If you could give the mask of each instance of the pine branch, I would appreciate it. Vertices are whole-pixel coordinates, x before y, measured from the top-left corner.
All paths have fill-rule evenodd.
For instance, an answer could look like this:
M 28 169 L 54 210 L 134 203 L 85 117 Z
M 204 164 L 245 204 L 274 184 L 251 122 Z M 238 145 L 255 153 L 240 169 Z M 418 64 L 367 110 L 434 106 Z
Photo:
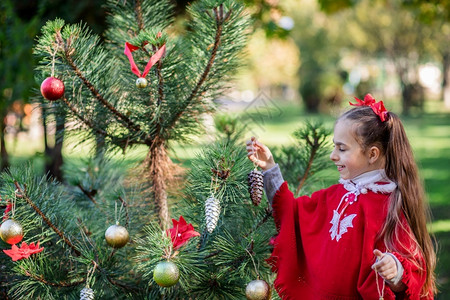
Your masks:
M 79 182 L 77 185 L 79 188 L 83 193 L 85 195 L 97 206 L 98 204 L 96 200 L 95 199 L 92 194 L 94 193 L 88 191 L 84 189 L 82 185 Z
M 312 165 L 318 149 L 320 147 L 317 143 L 311 144 L 308 138 L 307 142 L 311 145 L 312 148 L 311 149 L 310 155 L 307 166 L 303 175 L 300 180 L 296 190 L 296 193 L 294 194 L 298 195 L 299 191 L 300 191 L 309 175 Z
M 41 217 L 44 221 L 65 243 L 80 257 L 81 253 L 70 241 L 50 220 L 32 201 L 29 197 L 27 197 L 26 193 L 22 188 L 16 180 L 14 183 L 16 187 L 20 194 L 16 196 L 19 197 L 17 198 L 23 197 L 26 201 Z
M 35 274 L 33 274 L 24 268 L 22 267 L 20 267 L 24 274 L 29 277 L 46 285 L 52 286 L 55 287 L 72 287 L 77 286 L 84 283 L 86 280 L 85 278 L 74 282 L 63 282 L 65 281 L 57 282 L 58 283 L 48 281 L 43 278 L 42 275 L 39 276 Z
M 156 67 L 156 71 L 158 80 L 158 97 L 157 104 L 159 107 L 164 99 L 164 82 L 162 74 L 162 63 L 160 59 L 157 63 Z M 146 54 L 150 57 L 153 55 L 144 47 L 142 47 L 142 48 Z M 157 47 L 153 45 L 153 50 L 156 54 L 156 52 L 158 49 Z M 157 132 L 159 131 L 158 129 Z
M 142 31 L 144 28 L 144 24 L 143 20 L 142 11 L 141 0 L 137 0 L 135 4 L 135 12 L 138 25 L 139 30 Z
M 93 196 L 92 192 L 88 191 L 79 183 L 78 182 L 77 186 L 82 192 L 97 208 L 98 209 L 103 213 L 108 221 L 110 221 L 110 219 L 108 215 L 103 209 L 97 202 Z
M 272 209 L 268 208 L 265 209 L 265 214 L 263 217 L 251 231 L 244 235 L 244 238 L 246 238 L 254 232 L 256 231 L 269 220 L 272 215 L 273 211 Z
M 90 128 L 97 132 L 99 134 L 106 137 L 107 136 L 108 136 L 107 132 L 100 128 L 98 128 L 89 120 L 83 117 L 81 113 L 77 110 L 77 108 L 72 105 L 71 104 L 67 99 L 66 97 L 63 97 L 63 102 L 67 105 L 74 115 Z
M 84 84 L 91 92 L 94 97 L 98 100 L 115 115 L 120 122 L 125 124 L 130 130 L 130 127 L 133 131 L 140 132 L 140 126 L 135 124 L 127 117 L 121 113 L 105 99 L 103 97 L 95 88 L 90 81 L 88 81 L 86 77 L 84 77 L 81 71 L 77 67 L 67 52 L 66 53 L 66 58 L 70 66 L 74 71 L 77 76 L 81 79 Z
M 185 112 L 190 103 L 194 100 L 198 93 L 201 87 L 205 82 L 208 75 L 214 63 L 218 50 L 221 40 L 223 28 L 223 23 L 228 20 L 231 14 L 231 9 L 225 17 L 224 15 L 223 8 L 223 4 L 220 5 L 220 9 L 219 12 L 216 6 L 213 10 L 216 21 L 216 31 L 214 44 L 212 49 L 208 63 L 206 65 L 204 70 L 197 83 L 186 100 L 184 101 L 180 110 L 172 119 L 170 124 L 166 130 L 170 130 Z
M 164 94 L 163 87 L 164 83 L 162 73 L 162 63 L 160 59 L 157 64 L 156 73 L 157 71 L 158 83 L 158 101 L 157 103 L 159 107 L 164 99 Z
M 122 124 L 126 125 L 127 128 L 136 132 L 140 132 L 140 126 L 135 124 L 126 116 L 118 111 L 112 104 L 107 101 L 93 85 L 83 74 L 72 59 L 72 55 L 75 50 L 69 46 L 70 42 L 66 44 L 63 40 L 61 36 L 60 32 L 57 32 L 56 38 L 59 46 L 63 48 L 65 57 L 69 65 L 77 76 L 90 91 L 92 95 L 118 119 Z
M 307 126 L 311 132 L 305 131 L 300 131 L 296 134 L 300 137 L 304 139 L 308 147 L 311 149 L 307 165 L 303 174 L 299 181 L 295 194 L 298 195 L 304 184 L 307 178 L 310 176 L 313 164 L 320 149 L 326 142 L 327 133 L 321 127 L 321 125 L 316 125 L 308 124 Z
M 96 265 L 96 267 L 106 278 L 111 284 L 121 288 L 135 293 L 138 292 L 138 293 L 143 291 L 142 290 L 141 288 L 129 285 L 118 280 L 113 279 L 108 273 L 108 272 L 99 265 L 98 262 L 94 261 Z

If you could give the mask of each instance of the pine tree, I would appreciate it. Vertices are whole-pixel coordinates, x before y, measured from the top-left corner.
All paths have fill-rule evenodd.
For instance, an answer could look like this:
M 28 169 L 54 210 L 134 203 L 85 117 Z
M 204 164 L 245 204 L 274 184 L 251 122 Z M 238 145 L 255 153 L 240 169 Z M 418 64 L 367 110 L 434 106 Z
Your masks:
M 63 80 L 66 90 L 61 100 L 45 103 L 48 109 L 67 118 L 68 128 L 79 141 L 95 138 L 104 142 L 105 154 L 79 161 L 65 161 L 65 184 L 34 174 L 32 166 L 19 166 L 0 174 L 0 207 L 12 207 L 11 212 L 2 211 L 5 218 L 13 219 L 22 226 L 25 245 L 18 243 L 21 260 L 13 261 L 3 253 L 1 271 L 6 280 L 8 296 L 14 299 L 153 299 L 244 299 L 246 285 L 254 279 L 262 279 L 270 284 L 274 278 L 266 261 L 271 251 L 270 239 L 276 232 L 269 203 L 264 196 L 258 207 L 253 204 L 248 190 L 247 175 L 254 167 L 247 158 L 242 135 L 245 131 L 232 119 L 223 137 L 201 149 L 172 199 L 170 213 L 167 200 L 167 185 L 172 165 L 167 153 L 171 141 L 186 141 L 192 133 L 201 133 L 199 122 L 201 114 L 214 111 L 212 100 L 227 87 L 229 77 L 239 64 L 238 55 L 244 46 L 248 21 L 241 6 L 231 1 L 204 0 L 194 3 L 188 10 L 192 20 L 185 35 L 181 37 L 172 37 L 170 3 L 162 1 L 108 1 L 110 28 L 103 43 L 83 25 L 67 25 L 61 20 L 50 21 L 43 29 L 35 51 L 42 58 L 37 77 L 41 79 L 51 74 Z M 328 134 L 321 125 L 309 125 L 295 133 L 298 145 L 276 151 L 281 168 L 290 184 L 302 189 L 319 168 Z M 147 88 L 137 89 L 123 47 L 124 41 L 141 47 L 133 53 L 138 66 L 165 45 L 166 53 L 150 70 Z M 108 154 L 139 145 L 147 146 L 148 154 L 141 166 L 148 176 L 133 175 L 137 169 L 126 161 L 118 162 Z M 154 274 L 162 262 L 173 263 L 178 270 L 179 278 L 159 278 Z M 123 247 L 105 237 L 107 230 L 120 225 L 130 237 L 119 240 L 126 243 Z M 216 226 L 208 227 L 209 210 L 204 207 L 212 196 L 219 208 Z M 147 201 L 154 198 L 158 210 L 154 213 Z M 147 177 L 150 181 L 153 198 L 147 195 Z M 9 252 L 11 247 L 0 240 L 0 248 Z M 173 216 L 174 227 L 168 229 L 169 216 Z M 24 247 L 31 247 L 31 252 L 20 252 Z
M 5 270 L 8 277 L 9 295 L 14 299 L 79 299 L 82 290 L 84 295 L 93 290 L 96 299 L 240 299 L 244 297 L 245 285 L 255 279 L 262 279 L 270 284 L 274 278 L 266 261 L 271 251 L 270 238 L 276 233 L 269 204 L 265 196 L 259 206 L 254 205 L 248 192 L 247 175 L 254 167 L 247 158 L 243 143 L 221 139 L 202 150 L 194 160 L 186 178 L 185 187 L 172 212 L 172 216 L 183 216 L 200 235 L 178 249 L 174 249 L 172 241 L 155 220 L 146 225 L 140 220 L 152 218 L 140 207 L 140 189 L 125 182 L 124 166 L 113 161 L 100 158 L 91 159 L 83 163 L 67 164 L 68 185 L 64 185 L 33 174 L 30 168 L 14 168 L 2 174 L 0 195 L 3 201 L 16 202 L 14 219 L 22 224 L 26 243 L 38 241 L 45 248 L 43 253 L 15 262 L 7 260 Z M 295 135 L 298 143 L 294 150 L 280 149 L 277 160 L 292 187 L 302 182 L 303 186 L 314 183 L 311 170 L 317 171 L 325 155 L 323 150 L 326 146 L 327 133 L 321 126 L 308 124 Z M 172 261 L 179 269 L 180 279 L 173 287 L 160 287 L 153 278 L 156 267 L 161 261 Z M 131 238 L 128 244 L 119 250 L 109 247 L 105 241 L 105 228 L 119 221 L 128 230 Z M 209 233 L 204 203 L 212 195 L 219 201 L 222 208 L 215 228 Z M 303 172 L 294 177 L 298 181 L 292 181 L 288 168 L 298 164 Z M 273 300 L 277 298 L 276 292 L 272 291 Z
M 200 119 L 202 114 L 214 111 L 215 107 L 213 100 L 228 87 L 230 78 L 240 64 L 239 57 L 245 44 L 249 19 L 240 5 L 233 1 L 206 0 L 196 2 L 188 8 L 190 19 L 185 35 L 177 36 L 173 34 L 173 8 L 169 1 L 117 1 L 111 0 L 107 3 L 111 13 L 104 43 L 83 25 L 69 25 L 59 19 L 47 23 L 43 28 L 35 52 L 41 59 L 40 72 L 41 78 L 49 75 L 59 77 L 65 84 L 65 93 L 60 101 L 55 101 L 51 106 L 56 110 L 63 110 L 67 116 L 66 123 L 75 124 L 70 129 L 78 134 L 80 141 L 94 136 L 105 143 L 109 148 L 125 150 L 138 145 L 145 145 L 148 149 L 148 154 L 143 164 L 145 175 L 149 179 L 153 198 L 162 229 L 170 225 L 167 189 L 172 163 L 166 152 L 172 141 L 185 141 L 202 131 Z M 132 54 L 139 76 L 143 78 L 144 68 L 150 58 L 154 59 L 163 53 L 162 58 L 155 62 L 147 76 L 148 86 L 139 90 L 135 84 L 136 76 L 130 70 L 130 62 L 124 54 L 124 46 L 126 42 L 138 48 Z

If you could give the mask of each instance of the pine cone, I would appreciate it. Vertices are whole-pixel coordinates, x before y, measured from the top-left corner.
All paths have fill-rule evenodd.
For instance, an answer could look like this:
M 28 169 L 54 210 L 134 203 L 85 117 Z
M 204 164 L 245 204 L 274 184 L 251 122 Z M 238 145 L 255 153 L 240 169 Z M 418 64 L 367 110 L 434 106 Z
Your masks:
M 205 201 L 205 216 L 207 231 L 210 233 L 212 233 L 216 226 L 219 218 L 221 209 L 220 203 L 221 202 L 212 195 Z
M 248 179 L 249 191 L 252 202 L 255 206 L 259 205 L 261 201 L 263 192 L 263 175 L 261 171 L 255 169 L 251 171 L 248 175 Z
M 90 288 L 86 287 L 82 289 L 80 293 L 80 300 L 94 300 L 94 291 Z

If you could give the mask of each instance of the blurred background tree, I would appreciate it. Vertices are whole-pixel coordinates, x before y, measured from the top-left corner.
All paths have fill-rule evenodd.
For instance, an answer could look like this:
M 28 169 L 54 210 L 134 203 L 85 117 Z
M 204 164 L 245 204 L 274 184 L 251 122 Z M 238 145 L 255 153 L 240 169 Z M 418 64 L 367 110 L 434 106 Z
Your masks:
M 300 67 L 298 71 L 298 75 L 300 83 L 299 90 L 304 106 L 307 111 L 316 113 L 320 111 L 324 112 L 328 107 L 339 104 L 343 96 L 343 92 L 342 88 L 346 78 L 345 74 L 339 65 L 341 55 L 340 48 L 340 38 L 342 34 L 336 22 L 333 18 L 328 18 L 323 12 L 319 11 L 316 1 L 301 1 L 301 9 L 294 9 L 299 3 L 292 2 L 289 11 L 291 11 L 296 25 L 293 29 L 291 35 L 295 42 L 300 52 Z
M 342 0 L 338 1 L 318 0 L 322 10 L 332 15 L 342 13 L 346 16 L 342 19 L 341 28 L 345 28 L 348 34 L 343 34 L 344 39 L 349 36 L 350 47 L 356 49 L 367 59 L 384 57 L 394 64 L 400 85 L 402 100 L 402 110 L 404 114 L 409 114 L 411 106 L 422 107 L 425 99 L 423 87 L 419 81 L 419 66 L 431 61 L 439 64 L 442 72 L 442 99 L 445 103 L 446 107 L 450 107 L 450 51 L 448 46 L 450 42 L 450 2 L 437 0 L 381 1 L 370 1 L 364 0 L 354 1 Z
M 31 50 L 34 42 L 34 38 L 39 27 L 40 15 L 36 14 L 28 20 L 24 21 L 18 16 L 9 0 L 5 0 L 0 3 L 0 135 L 1 157 L 1 170 L 9 166 L 9 156 L 5 146 L 6 121 L 7 113 L 10 111 L 16 115 L 17 131 L 22 127 L 21 121 L 23 105 L 28 102 L 31 93 L 31 89 L 34 85 L 33 73 L 34 63 Z

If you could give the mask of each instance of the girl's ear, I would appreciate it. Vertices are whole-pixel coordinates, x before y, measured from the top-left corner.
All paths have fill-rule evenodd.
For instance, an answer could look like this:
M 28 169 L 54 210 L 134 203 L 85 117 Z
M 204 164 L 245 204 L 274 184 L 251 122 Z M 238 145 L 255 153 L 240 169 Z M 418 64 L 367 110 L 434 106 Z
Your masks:
M 369 150 L 369 154 L 368 152 L 369 158 L 369 163 L 372 164 L 373 164 L 379 160 L 381 152 L 379 148 L 375 146 L 372 146 Z

